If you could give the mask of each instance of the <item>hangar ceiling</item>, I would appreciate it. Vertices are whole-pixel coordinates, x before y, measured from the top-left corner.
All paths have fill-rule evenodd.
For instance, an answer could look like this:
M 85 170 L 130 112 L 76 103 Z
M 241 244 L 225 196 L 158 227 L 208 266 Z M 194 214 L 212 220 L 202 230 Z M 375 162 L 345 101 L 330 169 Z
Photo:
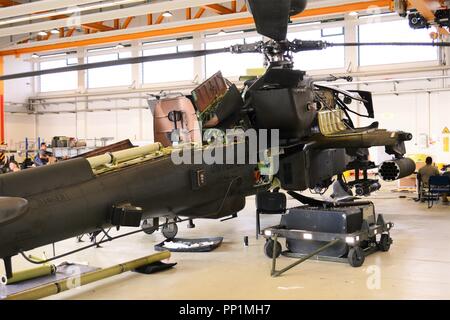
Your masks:
M 68 48 L 141 39 L 208 30 L 218 30 L 253 25 L 253 20 L 247 10 L 245 0 L 100 0 L 0 0 L 0 50 L 0 55 L 19 54 Z M 341 14 L 346 12 L 371 10 L 375 8 L 394 11 L 395 0 L 310 0 L 306 11 L 293 19 Z M 414 0 L 413 3 L 419 3 L 427 0 Z
M 245 25 L 252 25 L 253 21 L 249 13 L 244 0 L 105 0 L 41 0 L 37 1 L 17 0 L 0 0 L 0 36 L 0 55 L 18 54 L 30 52 L 73 47 L 79 46 L 146 38 L 163 35 L 189 33 L 202 30 L 223 29 Z M 315 0 L 308 3 L 307 11 L 301 16 L 310 16 L 332 14 L 351 11 L 365 10 L 369 7 L 376 6 L 387 9 L 391 0 L 378 0 L 374 1 L 354 0 L 339 1 L 335 0 Z

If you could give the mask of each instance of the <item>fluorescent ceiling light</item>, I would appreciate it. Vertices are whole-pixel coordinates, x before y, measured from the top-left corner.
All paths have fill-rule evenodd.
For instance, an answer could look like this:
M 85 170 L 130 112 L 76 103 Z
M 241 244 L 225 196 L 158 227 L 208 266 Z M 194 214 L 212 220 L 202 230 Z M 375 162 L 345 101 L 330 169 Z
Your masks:
M 56 29 L 53 29 L 49 32 L 52 34 L 59 34 L 59 30 L 55 28 Z
M 37 32 L 41 30 L 49 30 L 53 28 L 66 27 L 75 27 L 79 25 L 104 21 L 120 18 L 127 18 L 131 16 L 141 16 L 152 13 L 155 14 L 166 11 L 181 10 L 192 6 L 193 1 L 200 6 L 217 3 L 217 0 L 183 0 L 173 1 L 166 0 L 159 2 L 152 1 L 151 3 L 114 10 L 104 10 L 100 12 L 81 14 L 76 20 L 72 17 L 54 20 L 50 20 L 28 24 L 12 26 L 7 28 L 0 28 L 0 37 L 4 37 L 12 35 L 25 34 L 32 32 Z M 243 16 L 250 16 L 250 13 L 239 13 Z M 111 35 L 118 32 L 116 31 L 111 31 Z M 119 30 L 122 33 L 127 31 Z
M 164 17 L 168 18 L 173 16 L 173 15 L 170 11 L 166 11 L 161 15 Z
M 47 32 L 43 31 L 40 31 L 36 34 L 39 36 L 47 36 Z
M 0 21 L 0 26 L 3 25 L 33 20 L 47 18 L 58 15 L 70 15 L 84 11 L 123 5 L 133 3 L 139 2 L 143 2 L 146 0 L 113 0 L 115 1 L 102 2 L 95 4 L 80 6 L 70 7 L 65 9 L 52 11 L 53 12 L 46 12 L 23 16 L 7 19 Z

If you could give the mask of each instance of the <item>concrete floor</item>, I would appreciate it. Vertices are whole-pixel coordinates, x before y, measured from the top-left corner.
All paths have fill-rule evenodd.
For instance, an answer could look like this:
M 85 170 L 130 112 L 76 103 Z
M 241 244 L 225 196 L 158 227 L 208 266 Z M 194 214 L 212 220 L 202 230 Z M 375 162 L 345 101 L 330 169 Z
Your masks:
M 263 255 L 264 239 L 256 240 L 254 234 L 254 199 L 249 197 L 247 206 L 237 219 L 225 222 L 196 220 L 197 229 L 186 229 L 186 223 L 180 225 L 179 236 L 191 238 L 217 236 L 225 237 L 223 245 L 215 251 L 208 253 L 174 253 L 170 260 L 179 264 L 171 270 L 152 275 L 143 275 L 130 272 L 55 296 L 50 299 L 450 299 L 450 251 L 448 247 L 450 240 L 450 206 L 439 203 L 429 210 L 425 204 L 416 203 L 412 200 L 413 194 L 405 194 L 407 199 L 399 199 L 400 194 L 391 192 L 389 186 L 371 198 L 375 203 L 379 212 L 396 225 L 391 234 L 395 242 L 388 253 L 377 253 L 367 258 L 363 267 L 356 269 L 346 264 L 326 262 L 308 261 L 278 278 L 270 278 L 271 261 Z M 163 240 L 163 236 L 158 232 L 150 236 L 142 233 L 110 243 L 99 249 L 93 249 L 68 257 L 69 261 L 88 262 L 93 266 L 106 267 L 153 253 L 153 246 Z M 82 246 L 71 239 L 57 245 L 57 253 Z M 279 222 L 277 217 L 263 216 L 263 225 L 273 225 Z M 30 266 L 16 257 L 14 263 L 18 269 Z M 33 250 L 34 254 L 51 253 L 51 247 Z M 279 266 L 288 265 L 292 260 L 282 257 L 279 261 Z M 244 246 L 243 239 L 247 234 L 250 240 L 249 247 Z M 289 200 L 291 206 L 297 205 L 294 200 Z

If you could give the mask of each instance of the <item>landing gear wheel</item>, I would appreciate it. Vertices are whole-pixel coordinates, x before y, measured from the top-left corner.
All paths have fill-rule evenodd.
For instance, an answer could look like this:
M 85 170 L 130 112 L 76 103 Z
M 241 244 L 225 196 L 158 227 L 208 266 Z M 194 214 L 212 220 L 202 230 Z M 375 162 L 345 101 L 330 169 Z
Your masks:
M 153 234 L 156 230 L 152 219 L 147 219 L 143 221 L 141 227 L 144 233 L 148 234 L 149 235 Z
M 268 239 L 270 240 L 267 240 L 264 246 L 264 252 L 267 257 L 271 259 L 273 258 L 274 242 L 272 239 Z M 280 243 L 280 242 L 277 241 L 275 247 L 275 258 L 277 258 L 281 255 L 282 247 Z
M 175 238 L 178 232 L 178 227 L 176 223 L 170 223 L 172 224 L 167 224 L 163 226 L 162 230 L 162 234 L 168 239 L 172 239 Z
M 362 266 L 365 260 L 365 256 L 364 251 L 361 247 L 354 247 L 350 249 L 348 255 L 348 260 L 350 265 L 355 268 L 360 267 Z
M 392 239 L 389 234 L 382 234 L 379 242 L 378 245 L 379 250 L 383 252 L 388 252 L 392 243 Z

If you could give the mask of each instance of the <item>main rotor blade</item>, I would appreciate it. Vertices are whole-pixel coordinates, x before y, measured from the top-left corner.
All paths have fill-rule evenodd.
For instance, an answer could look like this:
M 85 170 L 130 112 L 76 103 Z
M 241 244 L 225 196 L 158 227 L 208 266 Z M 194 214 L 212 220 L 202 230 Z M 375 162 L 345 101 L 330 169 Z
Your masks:
M 0 76 L 0 81 L 7 80 L 39 76 L 43 75 L 74 71 L 78 71 L 99 68 L 130 64 L 135 64 L 147 62 L 150 62 L 179 59 L 199 57 L 214 54 L 230 52 L 230 48 L 218 48 L 220 49 L 215 49 L 191 51 L 176 53 L 163 54 L 151 56 L 136 57 L 120 59 L 118 60 L 93 63 L 81 64 L 58 68 L 12 74 Z
M 421 46 L 442 47 L 450 47 L 450 42 L 348 42 L 346 43 L 327 43 L 329 47 L 330 46 L 344 46 L 348 47 L 353 46 Z
M 323 50 L 332 47 L 346 47 L 381 46 L 399 46 L 404 47 L 408 46 L 437 47 L 450 47 L 450 42 L 348 42 L 338 43 L 322 41 L 306 40 L 296 39 L 289 43 L 290 47 L 289 49 L 294 53 L 298 52 L 319 50 Z

